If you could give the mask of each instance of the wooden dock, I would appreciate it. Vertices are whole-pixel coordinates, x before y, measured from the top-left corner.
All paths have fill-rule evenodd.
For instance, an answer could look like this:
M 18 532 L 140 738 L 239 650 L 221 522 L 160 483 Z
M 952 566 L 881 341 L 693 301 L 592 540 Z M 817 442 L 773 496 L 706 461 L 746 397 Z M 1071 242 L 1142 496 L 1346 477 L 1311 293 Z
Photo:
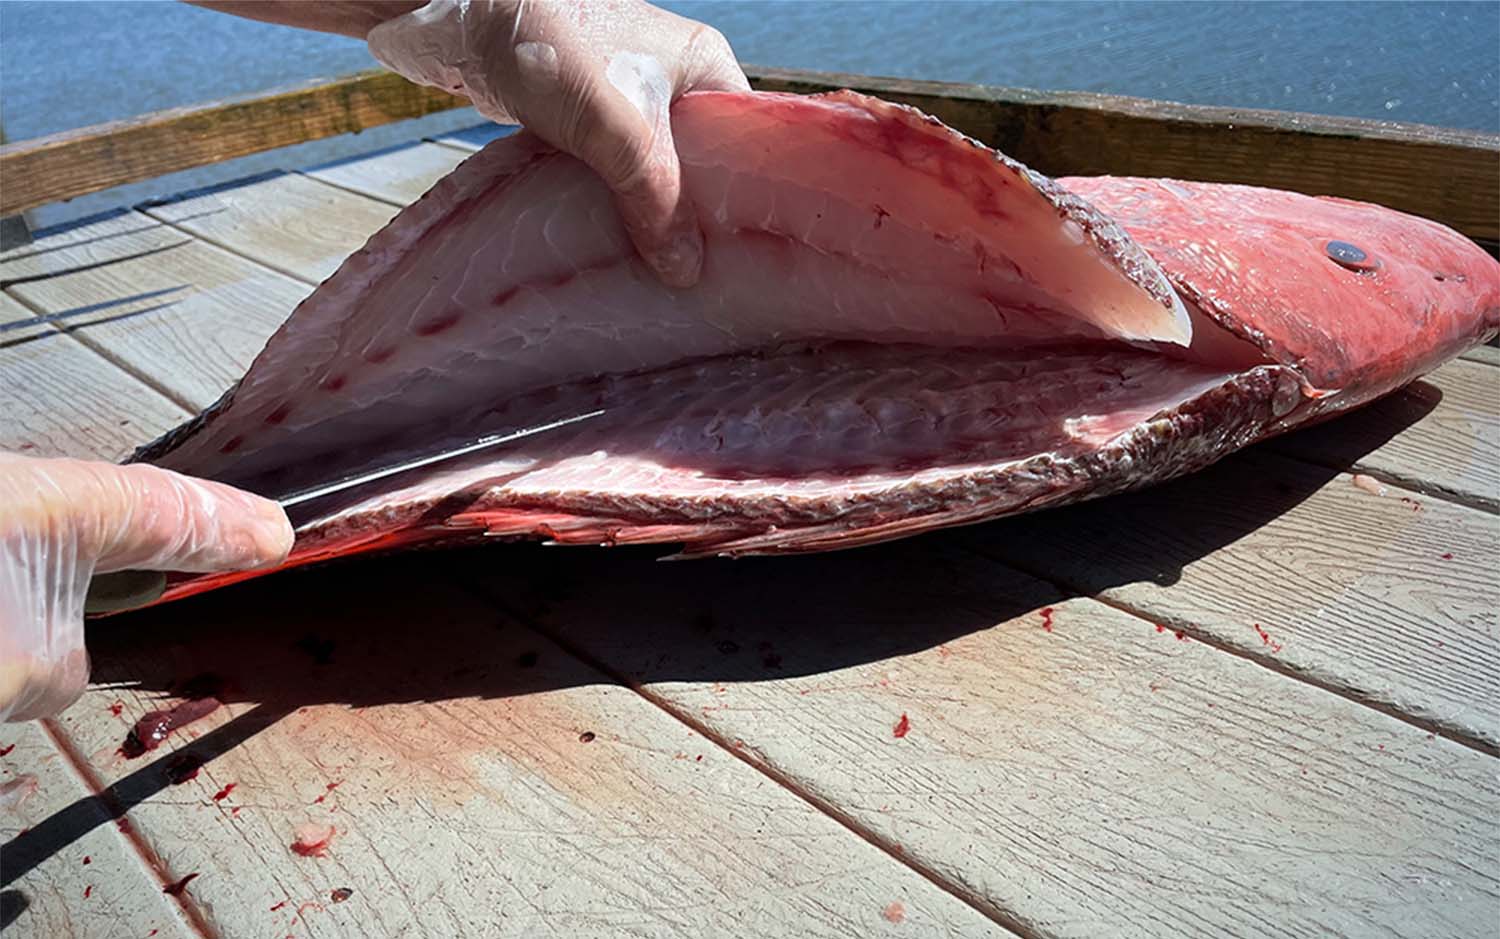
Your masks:
M 95 683 L 59 720 L 0 726 L 0 918 L 6 937 L 787 936 L 1493 936 L 1500 917 L 1500 583 L 1500 356 L 1483 346 L 1369 409 L 1238 454 L 1210 470 L 1142 493 L 833 556 L 659 565 L 654 551 L 499 546 L 364 560 L 290 573 L 89 627 Z M 305 172 L 283 172 L 50 231 L 0 257 L 0 449 L 115 460 L 219 397 L 299 300 L 389 218 L 467 156 L 482 136 L 460 134 Z M 224 679 L 226 705 L 137 760 L 117 752 L 131 725 L 202 673 Z M 291 847 L 304 825 L 333 827 L 325 854 L 305 857 Z

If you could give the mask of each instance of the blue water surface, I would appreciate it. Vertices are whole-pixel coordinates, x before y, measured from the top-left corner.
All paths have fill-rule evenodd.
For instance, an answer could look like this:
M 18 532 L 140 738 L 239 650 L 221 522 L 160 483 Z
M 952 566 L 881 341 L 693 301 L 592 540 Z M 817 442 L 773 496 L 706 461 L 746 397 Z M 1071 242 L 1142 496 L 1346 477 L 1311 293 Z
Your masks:
M 1098 91 L 1206 104 L 1283 109 L 1415 122 L 1500 132 L 1500 3 L 965 2 L 950 0 L 872 2 L 862 0 L 670 0 L 662 5 L 718 27 L 743 61 L 757 64 L 1049 89 Z M 0 1 L 0 125 L 11 140 L 375 67 L 362 42 L 249 21 L 172 2 L 22 2 Z M 307 166 L 477 121 L 470 110 L 238 160 L 84 198 L 36 213 L 39 225 L 276 167 Z

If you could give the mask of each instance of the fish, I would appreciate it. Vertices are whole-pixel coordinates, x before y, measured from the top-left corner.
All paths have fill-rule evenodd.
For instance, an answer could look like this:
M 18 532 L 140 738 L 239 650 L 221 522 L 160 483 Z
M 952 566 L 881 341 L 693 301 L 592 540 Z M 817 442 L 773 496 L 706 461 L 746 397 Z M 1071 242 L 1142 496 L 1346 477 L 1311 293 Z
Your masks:
M 638 258 L 603 183 L 580 162 L 522 131 L 490 142 L 392 219 L 296 308 L 239 380 L 215 404 L 131 457 L 273 496 L 445 445 L 601 410 L 601 417 L 344 493 L 296 520 L 297 544 L 280 569 L 368 552 L 524 537 L 580 545 L 662 544 L 682 558 L 819 552 L 860 546 L 1131 490 L 1198 470 L 1256 441 L 1338 414 L 1387 394 L 1500 330 L 1500 264 L 1470 240 L 1437 223 L 1366 203 L 1237 185 L 1126 177 L 1049 178 L 909 107 L 844 91 L 818 95 L 700 92 L 680 97 L 671 114 L 685 188 L 705 237 L 701 281 L 688 289 L 664 286 Z M 269 572 L 173 576 L 165 601 Z

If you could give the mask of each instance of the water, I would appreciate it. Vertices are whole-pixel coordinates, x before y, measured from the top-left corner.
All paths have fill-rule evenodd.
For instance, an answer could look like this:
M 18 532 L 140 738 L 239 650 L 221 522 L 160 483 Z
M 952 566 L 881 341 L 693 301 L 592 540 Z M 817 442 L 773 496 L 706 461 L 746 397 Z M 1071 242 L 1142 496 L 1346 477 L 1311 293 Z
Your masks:
M 1285 3 L 1075 2 L 1027 3 L 716 0 L 679 0 L 661 5 L 718 27 L 743 61 L 766 65 L 1063 90 L 1097 91 L 1206 104 L 1282 109 L 1425 123 L 1500 132 L 1500 3 Z M 375 67 L 362 42 L 263 24 L 169 2 L 54 2 L 0 2 L 0 120 L 9 139 L 24 139 L 65 129 Z M 46 208 L 35 215 L 37 224 L 51 224 L 88 212 L 277 167 L 310 165 L 477 121 L 465 111 L 244 159 Z

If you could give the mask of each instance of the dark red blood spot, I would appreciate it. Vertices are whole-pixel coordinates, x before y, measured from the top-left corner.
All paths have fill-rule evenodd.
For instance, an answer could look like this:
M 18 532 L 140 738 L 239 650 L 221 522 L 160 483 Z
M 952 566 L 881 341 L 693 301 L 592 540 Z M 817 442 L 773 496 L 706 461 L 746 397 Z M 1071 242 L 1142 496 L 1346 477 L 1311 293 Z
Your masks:
M 701 762 L 703 758 L 704 757 L 700 754 L 695 757 L 695 762 Z
M 1377 749 L 1383 751 L 1385 748 L 1383 744 L 1382 745 L 1378 745 Z
M 316 798 L 313 804 L 323 803 L 327 797 L 327 795 L 336 789 L 342 784 L 337 781 L 326 784 L 325 793 Z
M 221 801 L 228 797 L 236 787 L 236 783 L 231 783 L 227 784 L 212 796 L 213 801 Z
M 290 415 L 292 408 L 291 403 L 283 403 L 264 418 L 264 423 L 272 425 L 279 425 Z
M 513 287 L 502 291 L 493 298 L 492 303 L 496 306 L 500 306 L 506 303 L 518 292 L 519 288 Z
M 882 915 L 886 920 L 892 923 L 900 923 L 904 921 L 905 915 L 904 906 L 899 902 L 893 902 L 884 908 Z
M 392 346 L 371 350 L 365 353 L 363 357 L 365 360 L 373 364 L 382 364 L 388 361 L 394 356 L 396 349 Z
M 123 709 L 123 701 L 116 701 L 108 707 L 109 712 L 114 716 L 121 716 Z
M 1155 624 L 1155 628 L 1156 632 L 1160 633 L 1164 633 L 1166 631 L 1166 627 L 1161 624 Z
M 903 713 L 892 729 L 894 738 L 904 738 L 908 733 L 910 729 L 910 722 L 907 714 Z
M 302 916 L 309 908 L 317 911 L 323 911 L 324 907 L 316 901 L 306 901 L 298 905 L 293 917 Z
M 85 856 L 82 861 L 83 865 L 87 865 L 91 864 L 91 856 Z
M 203 764 L 202 759 L 192 754 L 181 753 L 174 756 L 166 763 L 164 771 L 167 779 L 172 785 L 179 785 L 196 778 Z
M 28 443 L 23 443 L 19 446 L 19 450 L 24 451 L 35 449 L 36 445 L 34 443 L 26 442 Z
M 181 895 L 191 881 L 200 875 L 196 872 L 187 875 L 180 880 L 163 888 L 163 893 L 175 896 Z
M 214 697 L 196 697 L 183 702 L 169 709 L 150 712 L 137 721 L 121 746 L 120 752 L 128 758 L 135 758 L 157 748 L 172 731 L 202 718 L 218 709 L 221 702 Z
M 333 903 L 340 903 L 346 901 L 354 894 L 353 888 L 341 887 L 331 891 L 330 897 Z
M 149 939 L 157 935 L 160 930 L 153 928 L 147 935 L 147 939 Z
M 87 885 L 83 895 L 84 899 L 88 899 L 91 895 L 93 887 L 92 885 Z
M 892 848 L 893 853 L 900 855 L 904 855 L 904 847 L 900 844 L 895 844 Z
M 6 756 L 13 751 L 16 745 L 12 743 L 11 745 L 0 747 L 0 757 Z
M 231 453 L 240 448 L 244 442 L 243 436 L 235 436 L 220 447 L 220 452 L 226 454 Z
M 462 316 L 459 312 L 453 311 L 418 325 L 415 329 L 415 333 L 420 336 L 432 336 L 443 332 L 453 327 L 461 320 Z
M 304 857 L 321 857 L 325 855 L 337 830 L 332 826 L 306 825 L 299 827 L 294 833 L 297 839 L 289 846 L 293 852 Z
M 1455 557 L 1453 553 L 1449 552 L 1441 555 L 1441 559 L 1446 560 L 1451 560 Z
M 1273 652 L 1279 653 L 1283 648 L 1281 644 L 1272 640 L 1267 631 L 1257 623 L 1253 627 L 1262 640 L 1264 645 L 1271 647 Z
M 596 733 L 589 731 L 581 733 L 579 737 L 580 742 L 585 743 L 593 742 L 596 738 Z
M 274 912 L 279 910 L 286 906 L 288 901 L 284 900 L 279 902 L 270 908 L 270 911 Z
M 1185 641 L 1187 638 L 1183 630 L 1176 630 L 1175 635 L 1176 639 Z
M 1053 619 L 1054 609 L 1051 607 L 1045 607 L 1040 612 L 1042 619 L 1042 628 L 1049 633 L 1053 631 Z
M 538 661 L 538 653 L 534 651 L 527 651 L 518 656 L 516 663 L 519 668 L 530 668 L 535 666 Z
M 325 378 L 318 386 L 323 390 L 331 392 L 336 392 L 342 389 L 347 383 L 347 377 L 343 375 L 336 375 Z
M 118 830 L 123 833 L 130 833 L 133 829 L 128 819 L 122 818 L 115 821 Z
M 241 812 L 241 806 L 237 806 L 232 809 L 231 815 L 236 816 Z

